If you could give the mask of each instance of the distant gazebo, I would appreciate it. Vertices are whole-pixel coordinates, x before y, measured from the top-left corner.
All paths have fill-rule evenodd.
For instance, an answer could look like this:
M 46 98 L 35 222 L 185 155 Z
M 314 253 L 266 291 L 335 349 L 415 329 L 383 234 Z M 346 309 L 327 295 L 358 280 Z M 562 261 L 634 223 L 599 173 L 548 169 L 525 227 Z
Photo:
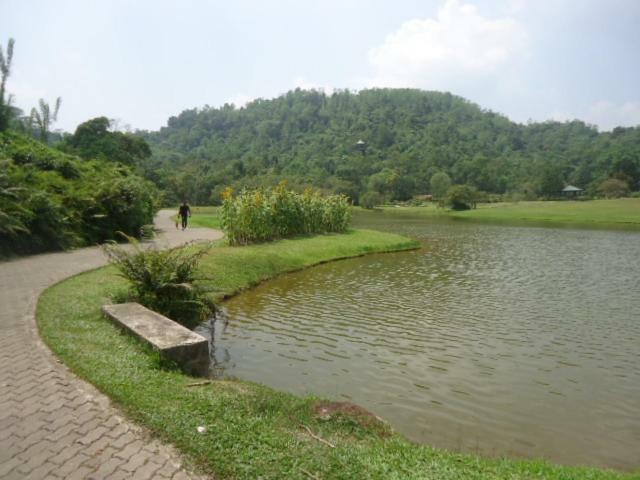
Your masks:
M 561 192 L 563 196 L 567 198 L 571 198 L 576 197 L 582 194 L 583 190 L 583 189 L 580 188 L 572 185 L 567 185 Z

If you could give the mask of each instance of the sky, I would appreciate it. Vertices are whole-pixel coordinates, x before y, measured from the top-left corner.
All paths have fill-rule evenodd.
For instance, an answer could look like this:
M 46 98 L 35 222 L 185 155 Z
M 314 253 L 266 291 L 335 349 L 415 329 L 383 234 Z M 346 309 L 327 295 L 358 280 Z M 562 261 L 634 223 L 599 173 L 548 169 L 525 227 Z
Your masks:
M 27 112 L 43 98 L 53 105 L 58 96 L 63 98 L 56 128 L 72 132 L 79 123 L 101 115 L 116 119 L 120 128 L 156 130 L 184 109 L 233 103 L 239 107 L 256 98 L 272 98 L 295 88 L 359 90 L 376 87 L 403 87 L 448 91 L 519 122 L 580 119 L 603 130 L 640 124 L 640 0 L 174 0 L 0 0 L 0 43 L 6 51 L 7 39 L 15 38 L 14 59 L 7 89 L 14 97 L 14 104 Z

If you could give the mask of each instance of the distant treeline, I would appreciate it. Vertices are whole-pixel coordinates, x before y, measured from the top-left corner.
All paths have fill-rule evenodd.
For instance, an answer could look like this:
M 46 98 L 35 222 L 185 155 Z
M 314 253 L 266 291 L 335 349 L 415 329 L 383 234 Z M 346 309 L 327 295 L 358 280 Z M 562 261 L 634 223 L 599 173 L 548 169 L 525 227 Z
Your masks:
M 274 185 L 285 178 L 291 187 L 301 190 L 308 186 L 347 195 L 357 202 L 368 193 L 389 200 L 405 200 L 417 195 L 431 193 L 430 180 L 441 171 L 449 176 L 453 184 L 467 184 L 481 191 L 523 198 L 546 198 L 555 196 L 568 183 L 594 193 L 606 179 L 615 178 L 634 191 L 640 187 L 640 128 L 617 128 L 611 133 L 599 133 L 595 127 L 579 121 L 534 123 L 522 125 L 451 94 L 407 89 L 373 89 L 356 93 L 341 91 L 328 95 L 321 92 L 296 90 L 271 100 L 257 100 L 240 109 L 233 106 L 187 110 L 172 118 L 160 131 L 139 133 L 151 144 L 153 154 L 142 162 L 138 168 L 165 191 L 170 202 L 186 199 L 199 204 L 219 201 L 221 192 L 228 186 L 237 188 Z

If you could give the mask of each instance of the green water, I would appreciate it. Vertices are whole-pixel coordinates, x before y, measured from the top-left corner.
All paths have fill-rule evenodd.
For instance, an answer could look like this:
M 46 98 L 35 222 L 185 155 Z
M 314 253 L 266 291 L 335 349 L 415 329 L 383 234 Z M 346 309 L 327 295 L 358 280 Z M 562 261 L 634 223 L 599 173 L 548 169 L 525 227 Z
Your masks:
M 640 233 L 546 228 L 503 227 L 459 222 L 442 222 L 391 213 L 364 213 L 355 218 L 355 225 L 404 233 L 421 240 L 424 248 L 411 252 L 370 256 L 327 264 L 278 278 L 225 303 L 226 322 L 216 322 L 214 370 L 288 391 L 353 401 L 383 417 L 408 438 L 450 450 L 517 457 L 543 457 L 559 463 L 596 465 L 622 469 L 640 468 Z

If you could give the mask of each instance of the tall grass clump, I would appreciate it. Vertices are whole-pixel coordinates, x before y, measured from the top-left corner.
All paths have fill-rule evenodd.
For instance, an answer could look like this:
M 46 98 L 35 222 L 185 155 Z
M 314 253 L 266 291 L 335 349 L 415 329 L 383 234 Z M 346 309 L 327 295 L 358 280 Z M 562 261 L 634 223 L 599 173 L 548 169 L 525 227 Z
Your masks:
M 154 245 L 144 247 L 134 238 L 124 235 L 131 245 L 123 247 L 111 241 L 103 246 L 111 264 L 115 265 L 121 276 L 129 281 L 131 289 L 126 300 L 135 301 L 188 327 L 194 326 L 215 313 L 215 306 L 201 286 L 197 284 L 196 270 L 202 256 L 207 252 L 208 248 L 196 247 L 192 245 L 159 251 Z
M 231 189 L 227 189 L 223 194 L 222 217 L 222 227 L 231 245 L 241 245 L 306 234 L 334 232 L 344 232 L 348 227 L 351 216 L 351 210 L 347 197 L 343 195 L 334 195 L 323 197 L 319 192 L 308 189 L 301 194 L 288 190 L 285 183 L 281 183 L 277 187 L 268 189 L 245 190 L 235 197 Z

